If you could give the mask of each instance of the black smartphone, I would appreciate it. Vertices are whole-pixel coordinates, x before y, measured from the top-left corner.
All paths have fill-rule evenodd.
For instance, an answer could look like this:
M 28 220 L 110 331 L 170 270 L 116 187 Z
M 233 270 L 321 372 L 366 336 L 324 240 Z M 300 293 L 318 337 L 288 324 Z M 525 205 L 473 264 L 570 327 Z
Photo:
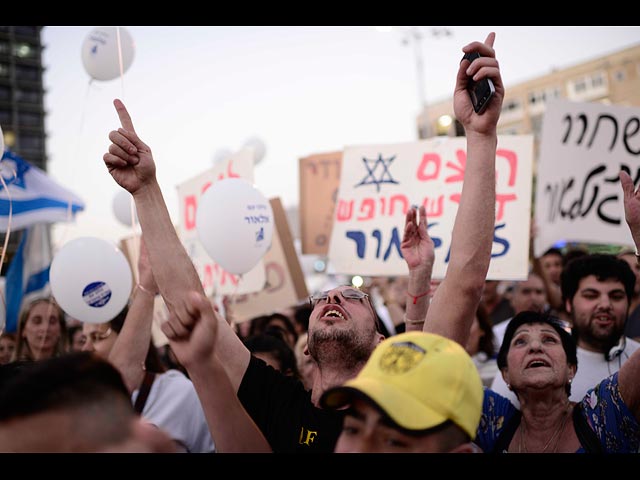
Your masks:
M 486 108 L 495 91 L 495 87 L 491 79 L 485 78 L 477 82 L 473 81 L 470 76 L 467 87 L 472 103 L 474 110 L 477 114 L 482 114 Z M 480 53 L 475 52 L 464 54 L 463 59 L 467 59 L 471 62 L 480 57 Z

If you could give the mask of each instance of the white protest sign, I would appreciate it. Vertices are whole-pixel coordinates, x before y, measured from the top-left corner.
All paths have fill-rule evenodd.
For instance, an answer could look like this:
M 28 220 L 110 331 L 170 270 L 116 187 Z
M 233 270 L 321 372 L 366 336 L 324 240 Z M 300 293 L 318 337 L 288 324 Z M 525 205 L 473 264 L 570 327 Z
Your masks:
M 340 183 L 328 258 L 337 273 L 387 276 L 404 275 L 409 272 L 400 251 L 406 213 L 411 205 L 424 205 L 427 211 L 428 232 L 434 241 L 436 257 L 433 272 L 433 279 L 443 278 L 448 264 L 452 229 L 459 202 L 466 162 L 466 139 L 446 137 L 412 143 L 350 147 L 344 151 Z M 488 275 L 492 279 L 520 280 L 527 278 L 532 174 L 532 136 L 499 136 L 496 160 L 497 177 L 496 190 L 496 217 L 492 259 Z
M 624 208 L 622 192 L 618 176 L 621 169 L 627 169 L 637 186 L 640 175 L 640 109 L 614 106 L 597 103 L 576 103 L 565 101 L 556 101 L 548 104 L 544 118 L 537 180 L 535 208 L 538 231 L 534 244 L 534 252 L 537 257 L 559 240 L 607 244 L 634 245 L 624 218 Z
M 218 180 L 237 177 L 243 178 L 253 183 L 253 152 L 249 149 L 243 149 L 193 178 L 182 183 L 176 187 L 179 199 L 180 238 L 196 269 L 201 280 L 205 292 L 210 296 L 214 291 L 218 294 L 240 294 L 258 291 L 263 288 L 266 279 L 265 274 L 264 264 L 261 260 L 254 268 L 241 277 L 227 272 L 209 257 L 198 238 L 196 227 L 196 213 L 200 197 L 209 186 Z M 225 225 L 220 225 L 220 235 L 225 235 Z

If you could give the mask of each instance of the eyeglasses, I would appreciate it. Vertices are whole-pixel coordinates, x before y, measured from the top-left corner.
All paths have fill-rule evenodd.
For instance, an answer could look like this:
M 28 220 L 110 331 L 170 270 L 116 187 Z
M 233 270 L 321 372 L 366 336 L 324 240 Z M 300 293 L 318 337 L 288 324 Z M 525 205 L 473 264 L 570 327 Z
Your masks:
M 109 328 L 104 332 L 94 331 L 93 331 L 87 335 L 85 341 L 86 343 L 86 340 L 90 340 L 92 343 L 96 343 L 107 338 L 111 335 L 113 329 Z
M 343 289 L 345 290 L 338 291 L 344 299 L 351 300 L 361 300 L 370 297 L 366 293 L 356 289 Z M 321 301 L 328 301 L 329 295 L 331 291 L 325 291 L 310 296 L 309 301 L 312 308 L 314 308 Z
M 568 322 L 559 318 L 555 317 L 549 317 L 549 323 L 554 325 L 565 331 L 569 334 L 571 335 L 572 333 L 572 325 Z

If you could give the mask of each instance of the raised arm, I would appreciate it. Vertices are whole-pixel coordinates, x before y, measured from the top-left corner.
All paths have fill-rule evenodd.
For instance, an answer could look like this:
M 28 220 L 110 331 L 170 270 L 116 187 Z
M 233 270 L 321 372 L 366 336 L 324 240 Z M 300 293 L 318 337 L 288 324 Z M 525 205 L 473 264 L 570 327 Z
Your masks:
M 151 150 L 137 135 L 130 117 L 123 103 L 115 99 L 114 104 L 122 126 L 116 131 L 110 132 L 109 137 L 112 143 L 103 159 L 110 173 L 116 182 L 132 194 L 136 204 L 137 213 L 144 236 L 152 269 L 160 291 L 170 312 L 177 314 L 177 318 L 183 318 L 188 308 L 186 303 L 187 293 L 191 291 L 203 292 L 199 277 L 173 226 L 160 188 L 156 178 L 156 169 Z M 224 319 L 218 314 L 214 313 L 220 326 L 215 349 L 227 372 L 233 386 L 237 390 L 251 357 L 249 352 Z M 177 328 L 177 335 L 188 335 L 187 326 Z
M 404 235 L 401 245 L 401 251 L 409 269 L 409 280 L 407 288 L 407 299 L 405 313 L 405 325 L 406 331 L 421 331 L 424 327 L 429 305 L 430 297 L 429 293 L 434 257 L 434 244 L 427 231 L 426 207 L 422 206 L 418 209 L 411 207 L 406 215 Z M 419 223 L 416 223 L 416 215 L 419 211 Z
M 640 382 L 637 381 L 640 376 L 640 350 L 637 350 L 622 366 L 619 371 L 619 384 L 620 392 L 625 403 L 630 409 L 638 420 L 640 420 Z M 623 194 L 625 214 L 626 221 L 630 230 L 637 252 L 640 245 L 640 189 L 636 189 L 631 178 L 625 171 L 620 171 L 620 178 Z
M 151 342 L 151 329 L 153 320 L 154 300 L 158 290 L 151 269 L 143 239 L 140 243 L 140 252 L 138 264 L 139 274 L 139 285 L 135 288 L 125 321 L 109 355 L 109 360 L 120 372 L 128 389 L 132 392 L 140 387 L 144 374 L 144 365 Z
M 208 346 L 217 344 L 216 337 L 220 329 L 212 305 L 204 295 L 198 291 L 192 291 L 186 298 L 187 308 L 170 315 L 170 321 L 163 324 L 162 329 L 169 339 L 171 347 L 178 359 L 187 369 L 202 405 L 210 432 L 215 441 L 217 451 L 223 453 L 268 453 L 272 451 L 266 439 L 244 408 L 236 395 L 236 391 L 215 352 Z M 179 337 L 171 330 L 175 324 L 192 326 L 188 334 Z
M 454 98 L 454 110 L 456 117 L 465 128 L 467 143 L 467 155 L 462 193 L 452 233 L 450 261 L 445 278 L 435 293 L 430 305 L 424 330 L 451 338 L 465 346 L 476 309 L 480 300 L 490 260 L 495 220 L 495 160 L 497 144 L 497 125 L 504 95 L 504 89 L 493 46 L 495 35 L 492 31 L 484 42 L 474 42 L 464 47 L 463 53 L 478 51 L 482 57 L 469 64 L 468 59 L 461 62 L 457 76 Z M 484 112 L 479 115 L 474 112 L 466 87 L 468 75 L 477 80 L 487 77 L 492 79 L 496 92 Z

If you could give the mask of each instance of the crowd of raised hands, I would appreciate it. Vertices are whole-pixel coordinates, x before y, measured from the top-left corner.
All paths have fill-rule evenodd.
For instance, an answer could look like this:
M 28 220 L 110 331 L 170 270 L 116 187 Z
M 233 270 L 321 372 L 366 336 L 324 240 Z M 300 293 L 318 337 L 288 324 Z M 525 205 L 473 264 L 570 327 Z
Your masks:
M 483 387 L 483 381 L 469 353 L 476 354 L 488 313 L 481 306 L 491 255 L 495 217 L 495 162 L 498 123 L 505 89 L 493 46 L 496 36 L 491 32 L 484 42 L 473 42 L 462 48 L 464 53 L 479 52 L 480 59 L 461 61 L 455 82 L 454 113 L 464 127 L 467 141 L 465 179 L 452 234 L 450 259 L 444 280 L 432 285 L 434 244 L 427 232 L 426 209 L 411 207 L 406 213 L 401 251 L 409 271 L 403 287 L 405 302 L 401 309 L 388 308 L 391 323 L 384 329 L 370 295 L 347 285 L 314 294 L 306 328 L 306 341 L 297 348 L 301 357 L 309 359 L 310 369 L 304 383 L 294 374 L 296 367 L 282 355 L 266 355 L 257 342 L 246 343 L 205 295 L 199 278 L 173 226 L 158 182 L 152 151 L 136 132 L 130 114 L 120 100 L 113 101 L 121 126 L 109 133 L 110 146 L 102 159 L 115 182 L 133 195 L 144 238 L 140 258 L 140 287 L 135 290 L 124 320 L 102 360 L 84 357 L 83 362 L 98 362 L 103 373 L 92 380 L 111 378 L 102 386 L 118 403 L 122 429 L 82 451 L 215 451 L 225 453 L 286 452 L 568 452 L 601 450 L 616 452 L 639 450 L 640 386 L 635 381 L 640 354 L 627 355 L 612 375 L 598 379 L 591 394 L 574 400 L 569 397 L 581 351 L 590 348 L 584 337 L 578 345 L 559 320 L 543 311 L 524 310 L 516 313 L 504 334 L 505 342 L 495 348 L 500 375 L 514 395 L 514 401 Z M 151 321 L 155 294 L 161 294 L 170 314 L 161 327 L 172 353 L 188 376 L 154 372 L 149 362 Z M 626 172 L 620 174 L 626 218 L 636 245 L 640 245 L 640 196 Z M 475 113 L 467 89 L 468 79 L 491 78 L 496 92 L 482 114 Z M 14 377 L 0 396 L 0 410 L 14 408 L 18 388 L 27 388 Z M 612 309 L 593 314 L 600 334 L 616 323 Z M 97 354 L 115 327 L 113 321 L 89 338 Z M 44 428 L 37 421 L 41 406 L 35 406 L 20 418 L 20 428 Z M 123 406 L 123 397 L 132 405 L 143 396 L 147 405 L 141 409 L 143 424 Z M 10 413 L 0 417 L 0 440 L 17 427 Z M 617 301 L 627 300 L 625 272 L 609 281 L 622 285 Z M 74 380 L 58 375 L 71 391 L 87 379 Z M 104 400 L 87 396 L 86 407 L 104 406 Z M 597 286 L 585 287 L 579 277 L 576 290 L 600 291 Z M 295 345 L 284 334 L 278 338 L 291 351 Z M 159 435 L 148 435 L 148 422 L 160 428 Z M 93 436 L 100 426 L 97 418 L 86 435 Z M 121 385 L 113 379 L 109 369 L 120 373 Z M 568 302 L 569 314 L 581 305 Z M 595 271 L 584 278 L 588 281 L 600 274 Z M 29 438 L 20 445 L 29 452 Z M 68 415 L 81 415 L 79 406 Z M 13 448 L 0 441 L 0 450 Z M 37 448 L 47 451 L 44 440 Z M 49 367 L 59 372 L 61 363 Z

